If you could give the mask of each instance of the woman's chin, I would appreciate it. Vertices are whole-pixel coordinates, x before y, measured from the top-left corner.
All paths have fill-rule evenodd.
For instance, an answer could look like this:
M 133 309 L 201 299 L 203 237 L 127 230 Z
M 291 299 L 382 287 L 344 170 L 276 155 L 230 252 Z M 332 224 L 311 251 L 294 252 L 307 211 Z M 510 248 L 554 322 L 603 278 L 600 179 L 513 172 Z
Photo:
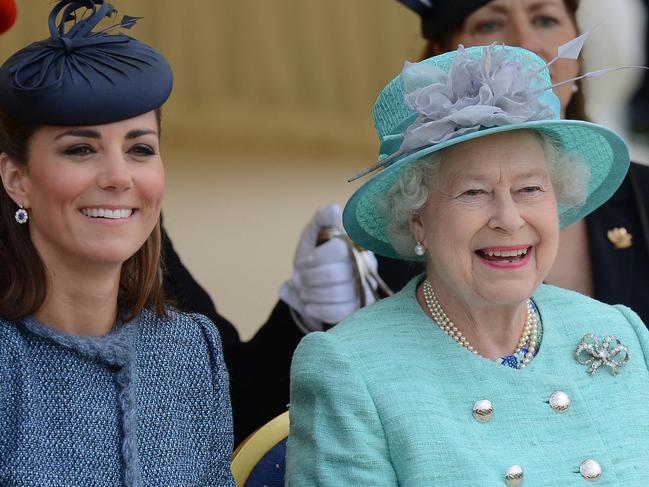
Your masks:
M 474 288 L 476 292 L 483 300 L 492 305 L 501 305 L 506 306 L 513 305 L 517 305 L 527 300 L 534 292 L 536 288 L 532 283 L 521 283 L 516 284 L 514 283 L 494 283 L 478 285 Z
M 523 301 L 531 296 L 542 281 L 542 277 L 538 271 L 533 253 L 529 253 L 524 258 L 510 262 L 485 262 L 486 259 L 476 256 L 477 263 L 474 272 L 473 286 L 480 296 L 489 301 L 504 303 L 510 303 Z
M 76 255 L 78 259 L 87 261 L 89 264 L 110 265 L 121 265 L 134 255 L 141 246 L 129 245 L 123 242 L 113 245 L 109 245 L 106 243 L 92 247 L 87 247 Z

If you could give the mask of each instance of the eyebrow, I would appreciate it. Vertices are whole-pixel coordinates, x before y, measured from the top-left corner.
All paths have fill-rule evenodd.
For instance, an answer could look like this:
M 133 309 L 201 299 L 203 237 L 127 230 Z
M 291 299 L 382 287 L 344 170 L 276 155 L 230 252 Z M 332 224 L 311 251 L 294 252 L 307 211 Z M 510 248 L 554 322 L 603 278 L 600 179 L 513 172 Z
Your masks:
M 550 0 L 539 0 L 534 2 L 527 6 L 527 9 L 531 11 L 535 11 L 547 5 L 551 6 L 555 6 L 555 3 Z M 485 7 L 493 11 L 500 13 L 508 13 L 509 9 L 505 5 L 493 4 L 489 3 Z
M 534 169 L 520 174 L 517 174 L 515 177 L 518 179 L 528 179 L 532 178 L 541 177 L 539 178 L 549 177 L 549 170 L 543 171 L 545 170 L 535 169 Z
M 98 131 L 90 129 L 78 128 L 74 128 L 61 133 L 56 136 L 54 140 L 57 140 L 63 137 L 68 136 L 73 136 L 97 139 L 101 139 L 101 135 Z M 128 132 L 125 137 L 127 139 L 134 139 L 146 135 L 152 134 L 157 136 L 158 135 L 157 131 L 150 129 L 135 129 Z
M 63 137 L 68 136 L 74 136 L 99 139 L 102 136 L 97 131 L 89 129 L 75 128 L 61 133 L 56 136 L 54 140 L 57 140 Z
M 146 135 L 158 135 L 157 131 L 156 131 L 152 129 L 135 129 L 128 132 L 125 137 L 127 139 L 133 139 Z
M 497 4 L 489 4 L 485 5 L 485 8 L 493 12 L 500 13 L 506 13 L 508 12 L 508 8 L 506 6 Z
M 462 172 L 459 172 L 453 176 L 449 180 L 454 184 L 459 184 L 460 182 L 465 183 L 479 183 L 486 182 L 493 179 L 493 177 L 488 175 L 469 175 L 464 178 Z
M 528 9 L 532 11 L 541 9 L 543 7 L 547 6 L 551 6 L 558 7 L 557 3 L 550 0 L 537 0 L 539 1 L 532 2 L 528 7 Z
M 463 172 L 458 172 L 458 173 L 450 177 L 449 181 L 451 185 L 463 184 L 482 183 L 492 181 L 494 176 L 490 175 L 469 175 L 463 178 Z M 544 178 L 549 176 L 549 172 L 537 169 L 534 169 L 517 174 L 514 174 L 513 179 L 516 180 L 525 180 L 533 178 Z

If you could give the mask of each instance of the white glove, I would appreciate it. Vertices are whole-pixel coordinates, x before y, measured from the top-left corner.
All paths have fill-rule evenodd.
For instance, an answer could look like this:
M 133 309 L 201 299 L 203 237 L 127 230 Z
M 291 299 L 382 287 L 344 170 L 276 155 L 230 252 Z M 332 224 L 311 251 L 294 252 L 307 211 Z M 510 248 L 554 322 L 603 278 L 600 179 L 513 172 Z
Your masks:
M 293 278 L 281 285 L 279 298 L 300 314 L 303 323 L 297 323 L 305 333 L 323 329 L 323 323 L 334 324 L 340 322 L 359 307 L 359 303 L 354 276 L 354 267 L 347 243 L 341 238 L 335 237 L 317 246 L 318 234 L 322 228 L 335 227 L 344 232 L 342 225 L 342 211 L 339 205 L 331 204 L 320 208 L 304 230 L 299 241 L 294 260 Z M 371 269 L 376 273 L 377 262 L 373 252 L 363 250 L 361 265 Z M 364 283 L 364 289 L 367 305 L 375 300 L 372 287 L 376 290 L 376 281 L 371 284 Z

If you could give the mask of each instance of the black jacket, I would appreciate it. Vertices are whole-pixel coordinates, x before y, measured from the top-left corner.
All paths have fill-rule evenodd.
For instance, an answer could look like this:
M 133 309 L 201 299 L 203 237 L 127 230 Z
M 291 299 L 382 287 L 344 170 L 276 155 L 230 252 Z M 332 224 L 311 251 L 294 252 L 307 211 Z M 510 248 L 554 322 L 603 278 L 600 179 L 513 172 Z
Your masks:
M 163 227 L 164 286 L 167 299 L 171 305 L 183 311 L 200 313 L 210 318 L 215 324 L 220 332 L 225 360 L 230 376 L 230 392 L 233 411 L 235 445 L 237 445 L 257 428 L 287 409 L 289 393 L 289 370 L 293 353 L 303 334 L 294 323 L 287 305 L 282 302 L 278 303 L 267 321 L 250 342 L 242 342 L 235 328 L 228 320 L 218 313 L 211 298 L 192 276 L 182 263 Z
M 649 326 L 649 231 L 647 219 L 649 208 L 649 167 L 632 163 L 630 170 L 617 192 L 602 206 L 586 217 L 591 257 L 594 286 L 594 298 L 610 304 L 625 304 L 637 312 L 645 324 Z M 607 236 L 608 231 L 617 227 L 624 227 L 632 236 L 632 246 L 625 249 L 616 249 Z

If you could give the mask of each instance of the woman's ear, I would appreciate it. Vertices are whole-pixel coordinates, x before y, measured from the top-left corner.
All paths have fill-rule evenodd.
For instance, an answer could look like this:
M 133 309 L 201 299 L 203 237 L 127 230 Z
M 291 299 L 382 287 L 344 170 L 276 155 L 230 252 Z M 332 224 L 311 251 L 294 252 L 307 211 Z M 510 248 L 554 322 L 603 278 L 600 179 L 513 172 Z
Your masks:
M 417 242 L 425 242 L 425 231 L 423 223 L 420 212 L 415 212 L 410 216 L 409 221 L 409 226 L 412 234 L 414 238 Z
M 22 165 L 16 164 L 7 154 L 1 151 L 0 156 L 0 176 L 4 189 L 11 198 L 17 205 L 21 205 L 27 209 L 30 205 L 26 183 L 28 178 L 26 165 Z

